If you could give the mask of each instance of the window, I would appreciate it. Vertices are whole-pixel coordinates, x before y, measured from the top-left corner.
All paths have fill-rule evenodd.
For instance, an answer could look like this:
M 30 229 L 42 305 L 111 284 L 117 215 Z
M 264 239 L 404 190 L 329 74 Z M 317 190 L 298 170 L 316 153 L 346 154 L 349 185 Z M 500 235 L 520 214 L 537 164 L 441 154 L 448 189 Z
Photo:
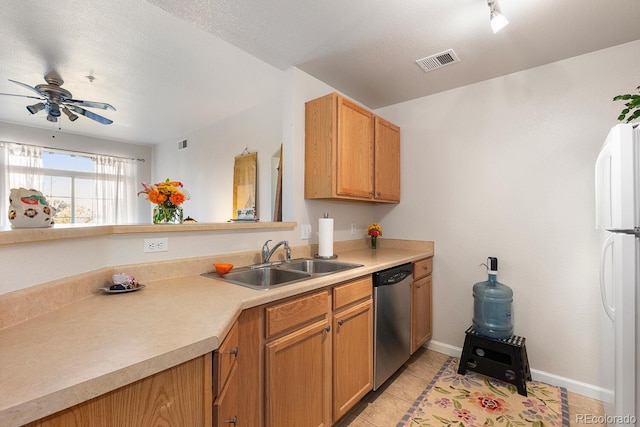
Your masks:
M 53 221 L 58 224 L 85 223 L 100 224 L 132 223 L 133 211 L 135 206 L 136 184 L 134 160 L 96 154 L 78 153 L 6 143 L 5 152 L 0 158 L 7 166 L 6 180 L 8 184 L 4 190 L 7 195 L 10 188 L 25 187 L 41 191 L 51 206 L 58 210 Z
M 102 223 L 97 217 L 96 201 L 96 165 L 93 159 L 86 157 L 62 153 L 42 152 L 42 163 L 43 185 L 42 192 L 52 206 L 58 210 L 54 218 L 56 223 Z

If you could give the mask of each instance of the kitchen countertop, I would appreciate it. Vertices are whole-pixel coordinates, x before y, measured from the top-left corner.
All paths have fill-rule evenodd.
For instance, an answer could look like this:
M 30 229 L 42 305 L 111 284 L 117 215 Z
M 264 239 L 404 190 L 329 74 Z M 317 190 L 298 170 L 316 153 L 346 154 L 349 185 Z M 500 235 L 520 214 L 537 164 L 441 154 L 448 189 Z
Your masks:
M 17 426 L 36 420 L 200 356 L 216 349 L 242 310 L 372 273 L 382 269 L 432 256 L 433 250 L 415 249 L 380 248 L 376 250 L 360 249 L 340 253 L 339 260 L 364 265 L 358 268 L 315 278 L 269 290 L 254 290 L 198 275 L 156 280 L 146 283 L 146 288 L 134 292 L 118 294 L 99 293 L 59 309 L 0 331 L 0 426 Z

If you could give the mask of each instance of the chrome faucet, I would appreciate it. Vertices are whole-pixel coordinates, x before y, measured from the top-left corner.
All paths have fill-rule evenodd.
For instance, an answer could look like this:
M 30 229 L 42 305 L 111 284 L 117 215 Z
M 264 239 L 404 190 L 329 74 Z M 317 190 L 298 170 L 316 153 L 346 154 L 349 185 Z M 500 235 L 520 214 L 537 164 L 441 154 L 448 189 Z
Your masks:
M 268 263 L 271 257 L 277 248 L 283 245 L 285 250 L 286 256 L 286 263 L 290 262 L 291 258 L 291 250 L 288 241 L 284 240 L 279 242 L 270 250 L 268 244 L 271 240 L 267 240 L 264 244 L 262 248 L 262 263 Z

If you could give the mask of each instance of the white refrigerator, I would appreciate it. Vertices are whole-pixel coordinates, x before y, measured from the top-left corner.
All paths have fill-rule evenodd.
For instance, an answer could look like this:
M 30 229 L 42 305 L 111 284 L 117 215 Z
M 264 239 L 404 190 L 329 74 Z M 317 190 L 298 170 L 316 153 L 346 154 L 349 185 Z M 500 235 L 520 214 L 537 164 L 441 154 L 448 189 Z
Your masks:
M 596 227 L 606 231 L 607 236 L 602 248 L 600 267 L 600 288 L 604 312 L 602 328 L 609 341 L 601 346 L 601 357 L 610 370 L 604 379 L 606 383 L 603 398 L 607 424 L 612 425 L 635 425 L 640 415 L 640 367 L 638 359 L 640 352 L 640 247 L 640 124 L 618 124 L 610 130 L 596 162 Z

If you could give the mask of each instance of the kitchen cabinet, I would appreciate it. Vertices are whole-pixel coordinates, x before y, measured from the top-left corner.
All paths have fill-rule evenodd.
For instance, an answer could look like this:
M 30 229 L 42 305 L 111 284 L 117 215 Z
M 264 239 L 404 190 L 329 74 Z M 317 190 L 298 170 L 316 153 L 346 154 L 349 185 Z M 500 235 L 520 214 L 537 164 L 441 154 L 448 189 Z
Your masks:
M 237 373 L 238 365 L 237 360 L 239 352 L 238 339 L 238 326 L 235 322 L 229 332 L 217 350 L 213 353 L 213 395 L 214 399 L 213 406 L 213 427 L 234 426 L 238 425 L 238 377 Z M 244 424 L 240 421 L 240 425 Z
M 375 142 L 374 147 L 375 151 L 374 160 L 375 160 L 374 167 L 374 197 L 376 201 L 393 202 L 400 203 L 400 128 L 392 123 L 385 120 L 375 115 Z
M 26 425 L 32 427 L 52 427 L 56 426 L 75 427 L 109 427 L 114 426 L 133 427 L 163 425 L 186 426 L 210 426 L 212 422 L 211 404 L 212 400 L 212 360 L 211 353 L 202 356 L 72 407 Z
M 412 318 L 411 343 L 411 353 L 413 353 L 432 337 L 432 257 L 414 262 L 414 268 L 412 288 L 412 301 L 411 314 Z
M 336 93 L 332 93 L 305 103 L 305 199 L 341 199 L 396 203 L 400 202 L 400 131 L 398 127 Z
M 334 311 L 332 317 L 332 339 L 333 349 L 332 368 L 333 390 L 333 420 L 337 421 L 343 416 L 365 396 L 373 387 L 373 314 L 372 283 L 371 278 L 367 277 L 340 285 L 333 288 L 333 299 Z
M 253 425 L 276 426 L 290 425 L 301 426 L 330 426 L 356 404 L 373 388 L 373 309 L 371 276 L 366 276 L 303 295 L 245 310 L 239 317 L 240 354 L 239 359 L 239 385 L 247 384 L 247 391 L 240 392 L 239 425 L 246 425 L 240 420 L 246 415 Z
M 287 426 L 331 426 L 331 374 L 330 307 L 330 299 L 328 291 L 321 291 L 271 306 L 265 309 L 265 322 L 267 342 L 265 346 L 265 422 L 266 427 Z

